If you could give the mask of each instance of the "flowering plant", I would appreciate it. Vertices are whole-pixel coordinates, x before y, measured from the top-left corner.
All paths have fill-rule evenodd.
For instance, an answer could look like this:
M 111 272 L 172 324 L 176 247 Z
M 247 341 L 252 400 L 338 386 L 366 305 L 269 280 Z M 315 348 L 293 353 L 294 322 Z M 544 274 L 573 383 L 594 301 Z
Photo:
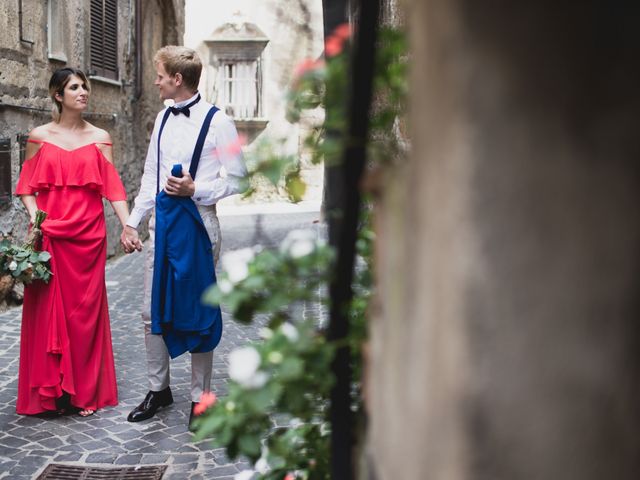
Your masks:
M 230 459 L 242 455 L 252 463 L 252 468 L 238 473 L 234 480 L 326 480 L 330 479 L 329 450 L 330 423 L 328 413 L 330 391 L 334 382 L 331 366 L 336 350 L 347 343 L 350 347 L 354 379 L 351 390 L 352 409 L 361 423 L 363 413 L 361 377 L 363 373 L 362 356 L 367 329 L 367 314 L 373 289 L 372 268 L 374 238 L 370 208 L 365 208 L 359 221 L 356 261 L 352 301 L 346 307 L 349 323 L 349 337 L 336 342 L 328 340 L 323 312 L 328 307 L 327 288 L 335 251 L 318 239 L 319 230 L 291 231 L 278 249 L 248 248 L 229 253 L 222 258 L 222 273 L 217 284 L 204 293 L 204 302 L 213 305 L 224 304 L 233 318 L 243 323 L 267 320 L 261 331 L 262 340 L 235 350 L 229 356 L 229 390 L 226 396 L 200 409 L 195 440 L 211 438 L 215 446 L 224 447 Z M 324 107 L 327 112 L 323 122 L 308 126 L 310 133 L 304 137 L 303 144 L 313 163 L 337 164 L 348 138 L 345 131 L 347 72 L 349 65 L 350 27 L 343 24 L 328 38 L 325 47 L 325 60 L 305 60 L 296 71 L 288 97 L 287 119 L 295 124 L 305 120 L 304 112 Z M 371 133 L 367 146 L 376 166 L 392 162 L 405 147 L 397 141 L 404 126 L 400 120 L 406 84 L 406 49 L 402 32 L 385 28 L 381 33 L 374 83 L 376 100 L 370 121 Z M 298 201 L 304 192 L 304 181 L 300 174 L 299 159 L 280 154 L 276 145 L 271 149 L 257 149 L 255 166 L 250 169 L 250 177 L 265 177 L 274 185 L 283 185 L 292 201 Z
M 28 284 L 35 280 L 41 280 L 47 283 L 53 274 L 50 269 L 50 262 L 51 256 L 48 252 L 35 250 L 41 235 L 41 226 L 47 215 L 45 211 L 37 210 L 34 223 L 26 242 L 22 245 L 13 244 L 9 239 L 3 239 L 0 243 L 0 275 L 10 275 L 15 280 Z
M 247 248 L 226 253 L 221 260 L 222 272 L 216 285 L 205 291 L 204 302 L 214 305 L 222 303 L 234 313 L 235 320 L 244 323 L 250 323 L 256 314 L 266 313 L 271 315 L 272 321 L 270 326 L 275 327 L 291 318 L 290 307 L 293 302 L 316 301 L 318 289 L 326 280 L 326 269 L 333 257 L 333 252 L 313 230 L 294 230 L 289 233 L 278 250 L 262 249 L 261 247 Z

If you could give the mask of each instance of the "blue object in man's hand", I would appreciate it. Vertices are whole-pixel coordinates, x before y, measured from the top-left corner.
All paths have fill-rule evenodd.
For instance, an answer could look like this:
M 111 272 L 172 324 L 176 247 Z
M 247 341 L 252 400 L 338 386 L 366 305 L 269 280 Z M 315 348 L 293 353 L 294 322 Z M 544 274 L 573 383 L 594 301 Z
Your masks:
M 180 178 L 183 176 L 182 171 L 182 165 L 180 164 L 174 164 L 171 170 L 171 174 L 173 177 L 177 177 Z

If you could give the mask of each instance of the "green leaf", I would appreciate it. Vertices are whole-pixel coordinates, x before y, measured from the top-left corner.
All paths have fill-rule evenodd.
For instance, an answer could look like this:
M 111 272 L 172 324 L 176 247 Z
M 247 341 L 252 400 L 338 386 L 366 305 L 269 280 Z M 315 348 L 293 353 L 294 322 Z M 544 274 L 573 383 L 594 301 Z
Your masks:
M 18 261 L 27 259 L 30 255 L 32 253 L 28 250 L 19 250 L 14 256 L 15 260 Z
M 306 191 L 307 187 L 306 183 L 300 178 L 298 174 L 287 177 L 286 182 L 286 187 L 289 197 L 292 202 L 296 203 L 301 201 Z
M 246 455 L 251 458 L 255 458 L 259 457 L 261 453 L 261 449 L 260 436 L 256 434 L 244 434 L 239 437 L 238 441 L 238 445 L 240 452 Z
M 279 372 L 282 378 L 288 380 L 292 380 L 300 377 L 304 370 L 304 365 L 301 359 L 297 358 L 288 358 L 283 361 L 280 367 Z

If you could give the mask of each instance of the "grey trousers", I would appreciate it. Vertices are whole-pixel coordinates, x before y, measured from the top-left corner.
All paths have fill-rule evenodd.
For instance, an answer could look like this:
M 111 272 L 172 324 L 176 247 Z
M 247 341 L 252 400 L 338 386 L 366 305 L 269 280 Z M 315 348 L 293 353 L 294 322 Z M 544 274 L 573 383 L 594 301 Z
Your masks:
M 168 387 L 170 383 L 170 357 L 163 339 L 161 335 L 151 334 L 151 293 L 153 278 L 154 248 L 155 242 L 155 212 L 150 219 L 149 227 L 150 237 L 145 246 L 144 297 L 143 302 L 142 317 L 144 325 L 145 341 L 149 385 L 149 389 L 153 391 L 160 391 Z M 198 403 L 203 392 L 210 391 L 212 368 L 213 351 L 209 352 L 191 354 L 191 400 Z M 213 246 L 214 265 L 218 260 L 221 242 L 221 234 L 219 222 L 216 213 L 215 205 L 210 206 L 197 206 Z

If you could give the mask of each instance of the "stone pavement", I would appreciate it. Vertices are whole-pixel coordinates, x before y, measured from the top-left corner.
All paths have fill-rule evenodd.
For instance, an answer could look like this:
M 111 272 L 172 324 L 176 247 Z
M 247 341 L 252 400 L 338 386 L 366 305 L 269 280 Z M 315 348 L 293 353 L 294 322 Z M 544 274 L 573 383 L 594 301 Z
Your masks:
M 236 473 L 248 466 L 241 461 L 231 462 L 221 449 L 213 449 L 206 441 L 195 445 L 187 428 L 190 400 L 188 395 L 190 380 L 189 355 L 184 355 L 172 361 L 171 371 L 174 405 L 162 410 L 151 420 L 139 423 L 126 422 L 127 413 L 142 400 L 147 391 L 144 347 L 139 307 L 142 290 L 143 254 L 133 254 L 107 263 L 107 284 L 120 404 L 116 407 L 106 408 L 87 418 L 71 415 L 53 418 L 20 416 L 15 413 L 21 308 L 16 308 L 0 315 L 0 479 L 24 480 L 36 478 L 50 462 L 100 466 L 166 464 L 168 468 L 163 479 L 204 479 L 231 480 Z M 258 224 L 254 215 L 221 217 L 224 250 L 241 248 L 259 242 L 266 245 L 279 243 L 288 230 L 295 228 L 320 228 L 317 223 L 318 213 L 307 213 L 262 215 Z M 231 320 L 223 305 L 224 334 L 214 356 L 213 391 L 220 396 L 226 394 L 227 370 L 226 357 L 232 349 L 258 337 L 260 321 L 249 326 L 240 325 Z M 318 313 L 317 306 L 309 306 L 314 313 Z

